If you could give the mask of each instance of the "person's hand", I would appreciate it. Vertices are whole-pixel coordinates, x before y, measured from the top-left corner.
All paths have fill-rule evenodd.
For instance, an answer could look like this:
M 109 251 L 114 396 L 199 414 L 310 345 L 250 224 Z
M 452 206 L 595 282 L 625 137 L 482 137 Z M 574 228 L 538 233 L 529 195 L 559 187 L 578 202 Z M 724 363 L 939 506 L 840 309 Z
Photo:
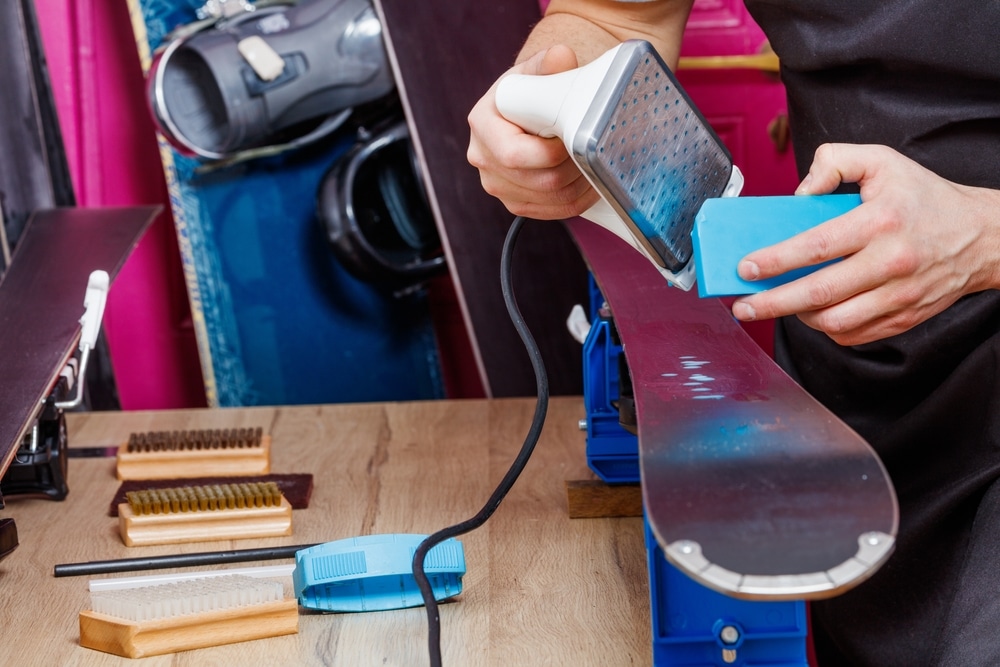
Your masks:
M 740 276 L 745 280 L 764 279 L 837 258 L 845 258 L 802 278 L 734 302 L 733 315 L 744 322 L 796 314 L 807 325 L 825 333 L 841 345 L 857 345 L 899 334 L 938 314 L 965 295 L 1000 285 L 1000 191 L 964 186 L 949 182 L 895 151 L 883 146 L 828 144 L 817 149 L 810 171 L 797 190 L 797 194 L 827 194 L 843 182 L 858 182 L 863 203 L 847 213 L 785 241 L 746 255 L 737 268 Z
M 551 220 L 567 218 L 579 215 L 599 199 L 597 194 L 569 156 L 560 138 L 543 138 L 530 134 L 503 118 L 496 108 L 495 96 L 498 80 L 473 108 L 468 117 L 471 133 L 467 156 L 469 163 L 480 171 L 481 183 L 485 191 L 501 200 L 511 213 L 536 219 Z M 554 46 L 517 65 L 502 76 L 514 73 L 538 75 L 559 73 L 577 67 L 577 56 L 568 47 Z

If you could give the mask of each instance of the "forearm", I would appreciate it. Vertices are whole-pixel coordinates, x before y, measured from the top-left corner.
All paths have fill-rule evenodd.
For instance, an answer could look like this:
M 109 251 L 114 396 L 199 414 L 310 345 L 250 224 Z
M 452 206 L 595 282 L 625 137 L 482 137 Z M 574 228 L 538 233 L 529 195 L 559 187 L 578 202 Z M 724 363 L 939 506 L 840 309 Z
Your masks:
M 581 65 L 589 62 L 617 44 L 628 39 L 642 39 L 650 42 L 672 69 L 676 65 L 685 24 L 691 8 L 692 0 L 657 0 L 649 2 L 618 2 L 611 0 L 552 0 L 547 9 L 545 17 L 536 25 L 527 39 L 518 57 L 518 63 L 554 44 L 564 44 L 574 49 Z

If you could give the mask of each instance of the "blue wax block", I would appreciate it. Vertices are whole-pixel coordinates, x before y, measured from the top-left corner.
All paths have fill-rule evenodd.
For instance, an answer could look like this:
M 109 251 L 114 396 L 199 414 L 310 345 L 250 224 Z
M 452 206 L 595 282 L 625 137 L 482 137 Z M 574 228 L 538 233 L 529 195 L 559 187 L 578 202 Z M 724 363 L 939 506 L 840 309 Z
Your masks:
M 830 262 L 797 270 L 766 280 L 746 281 L 737 275 L 737 263 L 752 251 L 775 244 L 810 228 L 847 212 L 862 203 L 859 194 L 839 195 L 711 198 L 705 201 L 697 215 L 692 233 L 693 253 L 699 297 L 737 296 L 759 292 L 796 279 L 820 268 Z

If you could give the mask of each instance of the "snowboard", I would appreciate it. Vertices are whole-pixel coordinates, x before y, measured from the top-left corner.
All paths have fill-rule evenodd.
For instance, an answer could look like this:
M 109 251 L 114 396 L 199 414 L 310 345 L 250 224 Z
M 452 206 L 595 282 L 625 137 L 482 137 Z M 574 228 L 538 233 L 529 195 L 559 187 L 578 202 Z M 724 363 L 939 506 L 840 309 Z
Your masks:
M 105 270 L 112 282 L 146 229 L 160 211 L 160 207 L 114 208 L 70 208 L 39 209 L 28 219 L 10 265 L 0 282 L 0 349 L 5 350 L 0 359 L 0 440 L 0 476 L 8 469 L 26 435 L 30 432 L 80 339 L 85 294 L 91 271 Z
M 671 287 L 647 260 L 606 230 L 581 218 L 566 222 L 606 300 L 620 336 L 634 394 L 643 507 L 647 522 L 669 561 L 700 584 L 742 600 L 817 599 L 839 595 L 870 577 L 892 554 L 898 525 L 898 506 L 894 488 L 878 456 L 868 443 L 797 384 L 749 337 L 721 301 Z

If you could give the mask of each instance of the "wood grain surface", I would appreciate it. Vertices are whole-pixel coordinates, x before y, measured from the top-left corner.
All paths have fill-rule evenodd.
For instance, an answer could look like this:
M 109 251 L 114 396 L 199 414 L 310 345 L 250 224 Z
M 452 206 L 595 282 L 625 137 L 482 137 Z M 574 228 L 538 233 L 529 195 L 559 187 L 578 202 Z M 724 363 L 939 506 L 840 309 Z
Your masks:
M 473 515 L 487 499 L 520 447 L 534 411 L 533 398 L 146 412 L 68 414 L 70 447 L 116 446 L 131 432 L 166 429 L 260 427 L 273 436 L 272 466 L 275 473 L 312 472 L 316 479 L 309 508 L 294 512 L 294 533 L 291 537 L 128 548 L 121 543 L 115 518 L 107 516 L 108 503 L 118 487 L 112 458 L 71 458 L 68 498 L 62 502 L 31 500 L 11 502 L 0 514 L 17 519 L 21 546 L 0 564 L 0 581 L 5 597 L 0 616 L 5 631 L 0 647 L 0 665 L 132 666 L 136 662 L 79 647 L 78 615 L 88 604 L 87 577 L 53 577 L 54 564 L 80 561 L 321 542 L 368 534 L 405 532 L 428 533 Z M 461 537 L 468 567 L 462 595 L 441 606 L 443 662 L 451 666 L 504 665 L 642 665 L 651 663 L 650 614 L 641 519 L 569 519 L 566 503 L 566 480 L 587 478 L 584 435 L 577 427 L 584 410 L 579 397 L 553 398 L 546 425 L 531 461 L 503 504 L 485 526 Z M 301 613 L 299 634 L 143 659 L 143 666 L 236 665 L 427 665 L 427 629 L 424 608 L 395 611 L 351 614 Z

